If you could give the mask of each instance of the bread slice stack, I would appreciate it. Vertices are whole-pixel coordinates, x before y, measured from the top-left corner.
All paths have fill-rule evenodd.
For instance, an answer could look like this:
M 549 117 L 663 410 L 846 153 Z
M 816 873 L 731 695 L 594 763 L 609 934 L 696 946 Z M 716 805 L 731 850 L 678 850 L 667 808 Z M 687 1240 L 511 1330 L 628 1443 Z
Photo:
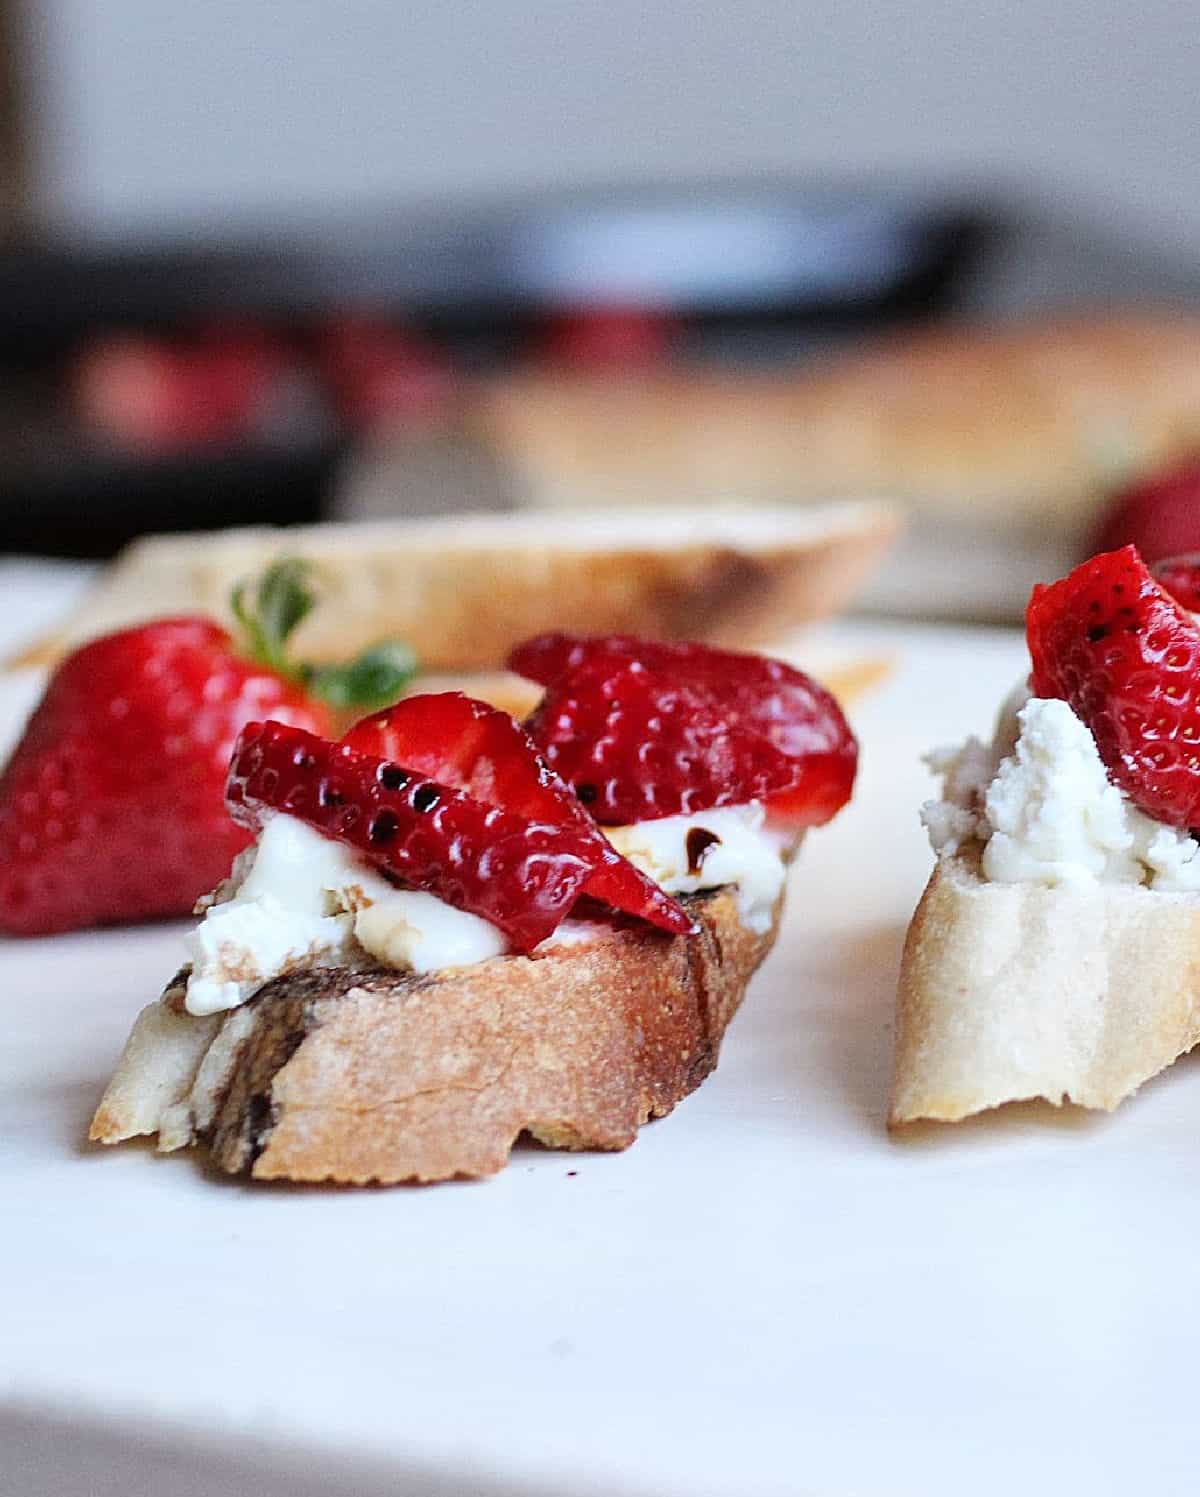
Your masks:
M 162 1150 L 203 1143 L 217 1168 L 258 1178 L 377 1184 L 484 1176 L 500 1171 L 521 1134 L 560 1149 L 624 1149 L 645 1121 L 666 1114 L 714 1069 L 722 1039 L 752 976 L 774 943 L 780 909 L 767 932 L 756 933 L 741 922 L 734 890 L 682 896 L 701 933 L 693 937 L 668 937 L 636 922 L 610 922 L 556 941 L 531 957 L 507 956 L 422 977 L 376 968 L 319 968 L 277 978 L 240 1008 L 203 1018 L 183 1011 L 182 972 L 159 1001 L 142 1010 L 92 1124 L 91 1138 L 104 1144 L 156 1133 Z

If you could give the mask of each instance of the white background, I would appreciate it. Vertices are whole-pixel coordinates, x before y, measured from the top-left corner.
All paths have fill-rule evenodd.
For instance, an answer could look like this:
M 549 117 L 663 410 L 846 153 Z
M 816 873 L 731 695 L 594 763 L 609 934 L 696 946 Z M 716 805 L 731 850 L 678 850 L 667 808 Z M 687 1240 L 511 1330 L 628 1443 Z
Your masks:
M 32 142 L 43 171 L 43 207 L 52 222 L 90 231 L 209 229 L 361 208 L 417 196 L 456 196 L 564 183 L 768 172 L 901 174 L 922 184 L 1016 189 L 1042 203 L 1081 207 L 1124 231 L 1189 255 L 1200 224 L 1200 162 L 1195 58 L 1200 16 L 1190 0 L 917 0 L 690 0 L 405 0 L 289 0 L 207 0 L 199 6 L 148 0 L 44 0 L 31 6 L 28 42 L 38 111 Z

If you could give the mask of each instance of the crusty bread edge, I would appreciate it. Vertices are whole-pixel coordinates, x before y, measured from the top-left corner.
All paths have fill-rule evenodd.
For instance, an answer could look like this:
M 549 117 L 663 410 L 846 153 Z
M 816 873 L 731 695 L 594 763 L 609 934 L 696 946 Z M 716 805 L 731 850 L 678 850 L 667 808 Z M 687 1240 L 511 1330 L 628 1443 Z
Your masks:
M 799 624 L 834 614 L 863 582 L 899 532 L 903 514 L 895 505 L 863 500 L 794 511 L 727 509 L 663 517 L 628 515 L 608 518 L 609 541 L 597 516 L 456 517 L 452 520 L 370 523 L 289 529 L 248 529 L 184 536 L 150 536 L 126 548 L 63 626 L 6 661 L 7 668 L 51 664 L 72 647 L 101 633 L 165 614 L 201 612 L 228 624 L 231 588 L 281 554 L 312 558 L 324 600 L 296 632 L 296 657 L 319 661 L 343 659 L 387 636 L 405 639 L 430 671 L 493 670 L 502 667 L 511 646 L 532 634 L 558 626 L 582 633 L 620 632 L 670 638 L 698 638 L 729 645 L 755 645 Z
M 608 927 L 598 939 L 550 949 L 542 956 L 501 958 L 422 979 L 381 971 L 317 970 L 278 979 L 195 1044 L 196 1027 L 212 1021 L 162 1015 L 162 1001 L 143 1011 L 92 1123 L 91 1139 L 107 1143 L 158 1130 L 164 1149 L 202 1139 L 219 1169 L 266 1179 L 364 1184 L 487 1176 L 503 1168 L 515 1140 L 523 1131 L 558 1149 L 624 1149 L 647 1119 L 665 1115 L 713 1069 L 725 1030 L 777 934 L 780 907 L 767 931 L 757 934 L 742 923 L 733 890 L 686 897 L 701 929 L 695 937 L 668 937 L 636 924 Z
M 1109 1111 L 1200 1040 L 1200 897 L 1122 885 L 1075 889 L 989 883 L 980 878 L 976 853 L 942 856 L 910 924 L 900 971 L 890 1127 L 922 1119 L 955 1121 L 1009 1102 L 1034 1098 Z

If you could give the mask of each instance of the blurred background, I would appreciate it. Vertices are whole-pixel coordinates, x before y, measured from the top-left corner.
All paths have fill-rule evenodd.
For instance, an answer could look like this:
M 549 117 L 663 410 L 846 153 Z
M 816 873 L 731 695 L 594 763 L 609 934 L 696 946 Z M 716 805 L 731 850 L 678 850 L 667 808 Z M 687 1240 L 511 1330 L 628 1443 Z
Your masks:
M 878 608 L 1005 618 L 1020 606 L 1032 567 L 1054 568 L 1090 542 L 1114 492 L 1185 461 L 1200 437 L 1200 114 L 1193 74 L 1198 15 L 1178 0 L 854 3 L 509 0 L 175 5 L 158 0 L 0 0 L 0 551 L 101 557 L 143 531 L 510 507 L 812 499 L 870 492 L 904 498 L 916 511 L 911 540 L 869 601 Z

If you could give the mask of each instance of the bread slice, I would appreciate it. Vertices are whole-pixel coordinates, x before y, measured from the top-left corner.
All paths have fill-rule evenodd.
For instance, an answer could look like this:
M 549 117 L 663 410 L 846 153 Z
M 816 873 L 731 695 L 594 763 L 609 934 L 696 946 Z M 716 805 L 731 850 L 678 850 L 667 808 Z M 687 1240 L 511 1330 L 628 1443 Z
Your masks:
M 64 627 L 9 664 L 47 664 L 84 639 L 156 616 L 199 610 L 229 623 L 229 595 L 233 585 L 281 555 L 307 557 L 315 563 L 324 599 L 295 634 L 296 657 L 317 661 L 344 659 L 386 636 L 405 639 L 428 671 L 492 670 L 501 667 L 514 644 L 545 629 L 565 627 L 580 633 L 629 632 L 649 637 L 696 638 L 729 645 L 754 645 L 801 623 L 836 612 L 870 571 L 899 530 L 900 511 L 885 503 L 849 502 L 797 512 L 789 509 L 640 511 L 632 513 L 484 515 L 283 529 L 238 529 L 212 534 L 150 537 L 134 543 L 120 556 Z
M 764 934 L 743 926 L 732 889 L 682 897 L 701 928 L 697 937 L 668 937 L 637 923 L 596 925 L 596 935 L 552 947 L 533 957 L 502 957 L 428 977 L 407 976 L 383 969 L 318 969 L 277 978 L 240 1009 L 200 1019 L 182 1012 L 180 978 L 139 1016 L 89 1134 L 103 1144 L 157 1132 L 162 1150 L 203 1141 L 218 1168 L 263 1179 L 391 1183 L 493 1175 L 523 1132 L 554 1148 L 623 1150 L 646 1120 L 666 1114 L 714 1069 L 721 1040 L 754 972 L 774 942 L 779 913 Z
M 894 1126 L 924 1118 L 953 1121 L 1014 1100 L 1037 1098 L 1109 1111 L 1200 1040 L 1200 897 L 1124 885 L 1077 889 L 986 882 L 979 875 L 977 847 L 939 860 L 909 929 L 900 975 L 894 1087 L 889 1121 Z

